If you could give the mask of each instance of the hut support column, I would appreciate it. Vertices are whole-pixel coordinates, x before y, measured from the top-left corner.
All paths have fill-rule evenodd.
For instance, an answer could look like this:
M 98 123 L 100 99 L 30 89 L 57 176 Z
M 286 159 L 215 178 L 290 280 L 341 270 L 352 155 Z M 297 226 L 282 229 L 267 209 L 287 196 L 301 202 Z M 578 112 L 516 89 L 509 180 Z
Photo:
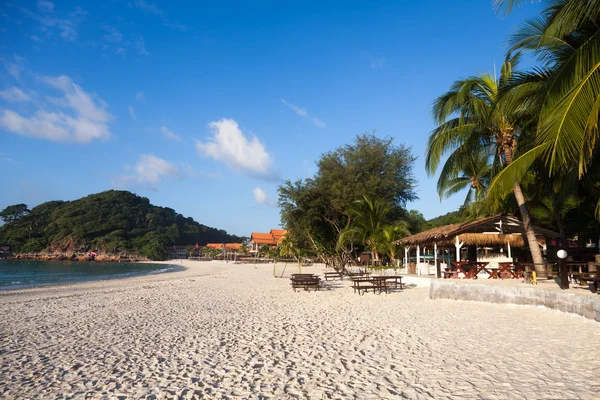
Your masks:
M 417 271 L 416 271 L 418 275 L 421 275 L 420 268 L 420 245 L 417 245 L 416 256 L 416 267 Z
M 460 250 L 464 244 L 464 243 L 459 241 L 459 239 L 458 234 L 455 238 L 456 257 L 456 261 L 459 262 L 460 260 Z
M 436 270 L 436 274 L 437 278 L 441 278 L 441 270 L 440 266 L 438 262 L 438 254 L 437 243 L 434 243 L 434 263 Z
M 512 261 L 511 247 L 510 242 L 507 242 L 507 246 L 508 256 Z
M 409 254 L 409 251 L 410 247 L 408 246 L 404 248 L 405 255 L 404 260 L 404 266 L 407 270 L 406 272 L 408 273 Z

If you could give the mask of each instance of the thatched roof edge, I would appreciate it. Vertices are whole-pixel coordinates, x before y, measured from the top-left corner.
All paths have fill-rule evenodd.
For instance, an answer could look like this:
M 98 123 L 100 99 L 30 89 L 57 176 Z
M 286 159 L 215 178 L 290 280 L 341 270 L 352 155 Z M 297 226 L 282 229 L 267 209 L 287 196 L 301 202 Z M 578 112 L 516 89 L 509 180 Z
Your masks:
M 467 234 L 469 230 L 488 223 L 503 220 L 510 222 L 518 221 L 521 225 L 522 223 L 518 218 L 507 216 L 491 216 L 466 222 L 447 225 L 431 229 L 409 236 L 398 241 L 398 243 L 405 245 L 418 245 L 436 242 L 437 244 L 444 243 L 449 244 L 455 236 L 463 233 Z M 509 238 L 511 236 L 521 236 L 513 233 L 512 235 L 507 234 L 503 235 L 498 235 L 496 239 L 490 239 L 482 240 L 484 245 L 492 241 L 498 243 L 503 240 L 505 244 L 507 240 L 511 241 L 511 245 L 518 245 L 524 242 L 522 236 L 521 239 Z M 550 230 L 534 226 L 535 231 L 537 236 L 542 236 L 555 237 L 559 234 Z M 472 232 L 468 235 L 478 235 L 479 233 Z M 488 236 L 496 236 L 494 235 L 485 235 Z

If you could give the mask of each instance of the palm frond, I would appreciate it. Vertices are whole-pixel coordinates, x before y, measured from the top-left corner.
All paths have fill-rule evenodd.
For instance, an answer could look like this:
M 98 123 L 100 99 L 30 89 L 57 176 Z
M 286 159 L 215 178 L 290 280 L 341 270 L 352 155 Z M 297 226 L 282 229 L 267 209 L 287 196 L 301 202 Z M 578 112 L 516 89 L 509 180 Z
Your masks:
M 600 31 L 598 31 L 566 61 L 556 73 L 549 83 L 548 92 L 540 120 L 540 127 L 538 133 L 538 143 L 550 143 L 549 153 L 545 156 L 551 171 L 555 171 L 559 168 L 568 168 L 571 163 L 575 162 L 579 163 L 579 172 L 581 176 L 585 171 L 588 157 L 581 158 L 581 154 L 586 147 L 593 147 L 597 140 L 597 120 L 590 120 L 590 115 L 598 113 L 600 89 Z
M 514 184 L 522 179 L 536 160 L 546 151 L 549 146 L 546 144 L 542 144 L 524 153 L 517 158 L 510 164 L 497 173 L 490 183 L 486 198 L 490 198 L 494 199 L 503 198 L 513 191 Z
M 434 175 L 437 168 L 442 157 L 448 152 L 458 147 L 469 139 L 473 132 L 479 126 L 474 123 L 461 123 L 456 118 L 441 125 L 432 131 L 429 137 L 426 151 L 425 162 L 425 167 L 428 175 Z

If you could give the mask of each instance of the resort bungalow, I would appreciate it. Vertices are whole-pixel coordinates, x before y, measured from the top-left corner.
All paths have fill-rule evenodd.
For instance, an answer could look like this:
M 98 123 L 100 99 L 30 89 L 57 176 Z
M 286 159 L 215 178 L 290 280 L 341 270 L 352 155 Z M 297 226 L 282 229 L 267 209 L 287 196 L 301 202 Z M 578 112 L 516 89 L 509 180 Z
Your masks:
M 235 259 L 235 254 L 241 253 L 241 248 L 246 245 L 242 243 L 207 243 L 206 247 L 217 250 L 221 250 L 221 253 L 217 257 L 217 259 L 223 259 L 221 260 L 227 259 L 231 260 Z
M 170 246 L 167 248 L 168 254 L 168 258 L 171 259 L 186 259 L 188 258 L 188 254 L 186 250 L 186 246 Z
M 414 270 L 410 272 L 422 275 L 436 275 L 441 278 L 441 271 L 450 266 L 455 261 L 467 260 L 471 262 L 487 262 L 491 266 L 497 266 L 501 263 L 514 262 L 514 249 L 527 247 L 522 220 L 513 216 L 492 216 L 471 221 L 434 228 L 402 239 L 397 243 L 404 245 L 405 254 L 404 259 L 404 265 L 413 266 Z M 533 226 L 539 246 L 545 255 L 547 241 L 559 237 L 559 233 L 537 226 Z
M 263 246 L 267 245 L 271 248 L 277 247 L 287 232 L 286 230 L 270 229 L 272 230 L 268 233 L 252 232 L 251 237 L 249 242 L 251 246 L 250 253 L 258 253 Z

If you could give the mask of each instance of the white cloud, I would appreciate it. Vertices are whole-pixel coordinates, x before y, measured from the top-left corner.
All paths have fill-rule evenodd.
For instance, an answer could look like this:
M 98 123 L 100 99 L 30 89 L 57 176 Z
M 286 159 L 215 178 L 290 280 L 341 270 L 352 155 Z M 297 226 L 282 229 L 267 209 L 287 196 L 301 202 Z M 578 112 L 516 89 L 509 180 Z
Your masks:
M 132 120 L 136 120 L 137 119 L 134 108 L 131 106 L 129 106 L 128 109 L 130 116 Z
M 75 110 L 83 117 L 92 121 L 101 123 L 105 123 L 111 120 L 111 115 L 106 111 L 107 106 L 105 102 L 99 98 L 95 99 L 89 94 L 84 91 L 80 86 L 76 84 L 66 75 L 63 75 L 58 77 L 48 77 L 44 80 L 49 84 L 64 92 L 66 101 L 67 101 L 69 107 Z
M 371 68 L 374 69 L 379 69 L 385 66 L 387 62 L 387 61 L 386 57 L 382 56 L 374 56 L 367 52 L 363 52 L 362 55 L 368 59 Z
M 0 91 L 0 98 L 1 98 L 7 101 L 14 102 L 27 102 L 31 100 L 21 89 L 13 86 L 9 89 L 4 90 Z
M 136 93 L 136 100 L 141 100 L 139 101 L 145 100 L 145 96 L 143 91 L 140 91 Z
M 141 37 L 134 42 L 134 43 L 140 55 L 149 55 L 149 53 L 146 48 L 145 45 L 144 39 Z
M 16 54 L 13 55 L 14 62 L 3 61 L 4 66 L 9 74 L 18 81 L 19 80 L 24 69 L 25 59 L 21 57 Z
M 176 165 L 152 154 L 141 154 L 135 166 L 125 168 L 133 172 L 128 174 L 122 175 L 112 182 L 114 187 L 121 188 L 133 185 L 139 185 L 151 188 L 161 183 L 166 177 L 178 178 L 182 178 L 182 172 Z
M 147 12 L 155 15 L 159 17 L 163 25 L 170 28 L 181 31 L 186 31 L 187 27 L 177 21 L 174 21 L 167 18 L 167 14 L 161 9 L 153 3 L 146 2 L 145 0 L 135 0 L 132 5 L 137 8 Z
M 42 81 L 61 92 L 62 96 L 57 98 L 53 97 L 46 97 L 48 104 L 38 104 L 38 110 L 29 116 L 23 116 L 12 110 L 4 109 L 0 115 L 0 126 L 9 132 L 29 137 L 41 138 L 61 142 L 79 142 L 84 143 L 99 139 L 106 139 L 110 137 L 108 123 L 113 117 L 108 113 L 106 103 L 85 91 L 68 77 L 63 75 L 58 77 L 46 77 Z M 52 106 L 54 110 L 48 111 Z
M 165 15 L 164 11 L 159 8 L 154 4 L 149 3 L 143 0 L 137 0 L 133 2 L 133 5 L 138 8 L 151 13 L 159 16 L 163 16 Z
M 121 32 L 115 27 L 107 25 L 106 25 L 102 28 L 107 32 L 104 36 L 104 39 L 109 42 L 116 43 L 120 43 L 122 40 L 123 36 Z
M 386 58 L 382 56 L 380 57 L 371 58 L 370 63 L 371 61 L 371 66 L 373 69 L 377 69 L 381 68 L 386 65 Z
M 320 128 L 324 128 L 326 127 L 326 123 L 318 118 L 317 117 L 313 117 L 311 120 L 314 125 Z
M 54 3 L 44 0 L 39 0 L 37 3 L 37 7 L 41 12 L 50 13 L 54 11 Z
M 259 187 L 256 187 L 253 189 L 253 193 L 256 203 L 271 206 L 275 206 L 275 203 L 265 190 Z
M 296 114 L 301 116 L 306 117 L 308 116 L 308 112 L 304 109 L 298 106 L 288 103 L 286 100 L 282 99 L 281 98 L 282 103 L 295 112 Z
M 75 41 L 78 35 L 77 34 L 76 28 L 81 19 L 87 12 L 77 7 L 69 16 L 69 18 L 57 18 L 53 12 L 54 4 L 47 1 L 41 1 L 37 3 L 40 13 L 36 13 L 26 9 L 22 9 L 23 12 L 31 18 L 39 23 L 38 29 L 48 35 L 53 34 L 53 30 L 58 31 L 59 36 L 68 41 Z
M 165 137 L 173 140 L 180 141 L 181 141 L 181 139 L 178 135 L 171 131 L 165 126 L 161 126 L 160 130 Z
M 311 117 L 306 109 L 288 102 L 284 99 L 281 99 L 281 102 L 290 109 L 300 116 L 308 119 L 317 127 L 321 128 L 325 128 L 326 127 L 326 123 L 318 118 L 313 116 Z
M 256 136 L 246 137 L 238 126 L 237 122 L 231 119 L 222 119 L 208 124 L 212 131 L 212 135 L 207 138 L 206 142 L 197 141 L 196 147 L 199 152 L 204 155 L 225 163 L 231 170 L 242 171 L 249 175 L 265 179 L 276 179 L 275 175 L 272 173 L 271 168 L 273 162 L 271 156 L 265 149 L 265 147 Z

